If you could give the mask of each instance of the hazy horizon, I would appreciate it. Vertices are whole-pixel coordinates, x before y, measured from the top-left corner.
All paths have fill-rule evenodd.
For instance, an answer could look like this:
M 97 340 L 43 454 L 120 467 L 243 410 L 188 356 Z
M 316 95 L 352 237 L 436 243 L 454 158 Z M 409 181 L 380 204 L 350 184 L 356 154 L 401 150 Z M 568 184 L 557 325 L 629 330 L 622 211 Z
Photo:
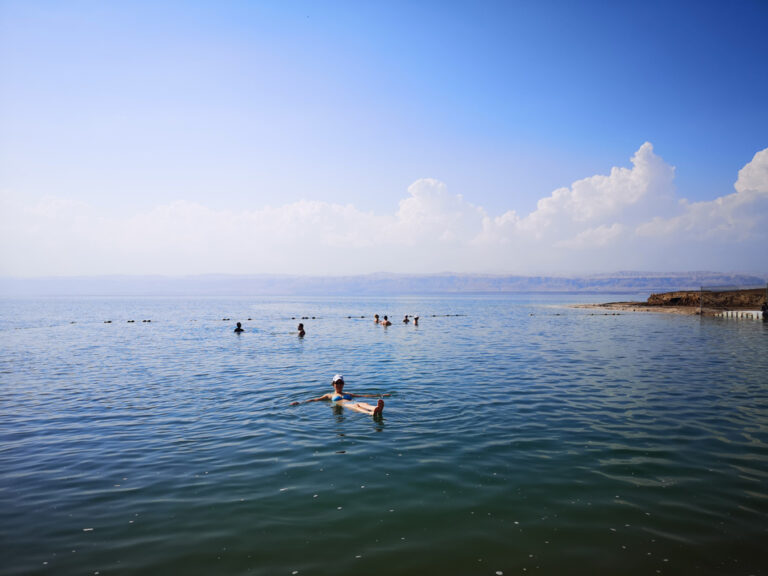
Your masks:
M 652 293 L 697 289 L 701 287 L 766 288 L 768 274 L 759 276 L 698 272 L 670 274 L 646 274 L 627 272 L 588 276 L 535 276 L 460 274 L 376 274 L 336 276 L 280 275 L 264 274 L 246 275 L 212 274 L 188 276 L 140 276 L 112 275 L 104 276 L 21 278 L 0 277 L 0 297 L 86 296 L 277 296 L 347 296 L 470 294 L 555 293 L 644 293 L 643 299 Z

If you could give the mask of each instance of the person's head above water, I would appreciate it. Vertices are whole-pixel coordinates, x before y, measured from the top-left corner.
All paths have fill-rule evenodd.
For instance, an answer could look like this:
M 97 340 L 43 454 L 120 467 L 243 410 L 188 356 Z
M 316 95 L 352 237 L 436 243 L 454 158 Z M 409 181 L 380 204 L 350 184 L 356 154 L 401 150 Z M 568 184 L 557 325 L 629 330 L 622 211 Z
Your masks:
M 236 324 L 237 328 L 241 328 L 241 322 L 237 322 Z
M 332 383 L 333 387 L 339 389 L 343 387 L 344 385 L 344 379 L 342 375 L 340 374 L 336 374 L 333 378 Z

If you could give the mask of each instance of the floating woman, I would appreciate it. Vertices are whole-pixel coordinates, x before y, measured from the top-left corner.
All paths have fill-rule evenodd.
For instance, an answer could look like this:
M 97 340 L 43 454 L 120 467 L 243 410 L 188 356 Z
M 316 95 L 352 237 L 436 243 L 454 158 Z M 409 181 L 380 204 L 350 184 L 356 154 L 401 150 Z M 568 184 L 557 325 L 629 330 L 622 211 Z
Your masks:
M 313 402 L 325 400 L 329 400 L 345 408 L 355 411 L 371 415 L 375 418 L 381 416 L 383 411 L 384 401 L 380 398 L 383 396 L 390 396 L 390 394 L 352 394 L 343 392 L 344 380 L 342 374 L 337 374 L 333 377 L 332 384 L 334 392 L 325 394 L 320 397 L 307 400 L 304 402 Z M 378 402 L 376 406 L 363 402 L 355 402 L 351 400 L 357 397 L 379 398 Z M 301 402 L 292 402 L 291 405 L 297 405 Z

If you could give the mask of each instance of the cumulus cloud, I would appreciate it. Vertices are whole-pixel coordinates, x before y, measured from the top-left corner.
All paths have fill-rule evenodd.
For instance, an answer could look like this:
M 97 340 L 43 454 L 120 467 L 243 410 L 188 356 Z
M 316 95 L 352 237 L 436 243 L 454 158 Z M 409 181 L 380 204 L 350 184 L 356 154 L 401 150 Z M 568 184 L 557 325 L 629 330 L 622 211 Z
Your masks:
M 417 181 L 407 189 L 410 196 L 400 201 L 399 209 L 395 215 L 396 223 L 393 240 L 404 240 L 408 243 L 430 240 L 435 240 L 440 243 L 463 243 L 474 237 L 479 231 L 485 211 L 466 202 L 461 195 L 450 195 L 445 184 L 435 179 L 425 178 Z
M 618 223 L 610 225 L 604 225 L 584 230 L 572 238 L 565 240 L 559 241 L 556 245 L 568 248 L 582 249 L 586 249 L 605 246 L 620 237 L 624 231 L 624 226 Z
M 569 188 L 558 189 L 549 197 L 539 201 L 537 210 L 526 219 L 535 227 L 542 224 L 548 225 L 555 221 L 568 221 L 575 224 L 582 223 L 604 222 L 608 219 L 627 217 L 631 214 L 638 215 L 639 208 L 647 208 L 651 202 L 656 205 L 669 199 L 673 191 L 674 168 L 665 164 L 663 160 L 654 154 L 652 144 L 645 142 L 632 158 L 633 169 L 614 167 L 608 176 L 598 175 L 577 181 Z
M 679 213 L 669 218 L 656 217 L 637 227 L 638 236 L 690 240 L 755 244 L 759 238 L 765 238 L 768 227 L 768 148 L 755 154 L 751 162 L 739 171 L 738 179 L 734 185 L 736 192 L 706 202 L 690 202 L 684 199 L 680 201 Z
M 607 237 L 615 238 L 626 229 L 655 213 L 669 211 L 674 202 L 674 169 L 655 154 L 651 143 L 644 143 L 631 159 L 633 168 L 614 167 L 608 175 L 597 175 L 574 182 L 570 187 L 557 189 L 549 196 L 539 200 L 536 210 L 524 217 L 520 217 L 512 210 L 497 218 L 487 218 L 483 224 L 483 239 L 486 244 L 509 243 L 515 239 L 533 241 L 544 245 L 573 246 L 584 246 L 590 244 L 604 244 Z
M 581 179 L 540 199 L 534 211 L 522 215 L 512 209 L 496 216 L 449 190 L 447 184 L 427 177 L 414 182 L 392 213 L 365 212 L 354 206 L 308 200 L 242 211 L 220 210 L 181 200 L 122 218 L 108 218 L 86 203 L 51 196 L 32 203 L 9 192 L 0 193 L 0 274 L 21 275 L 130 273 L 189 274 L 210 272 L 339 274 L 381 271 L 412 272 L 464 271 L 469 272 L 586 272 L 621 269 L 753 269 L 760 264 L 768 227 L 768 149 L 759 152 L 740 171 L 733 192 L 706 202 L 693 202 L 675 197 L 674 168 L 657 155 L 647 142 L 631 157 L 631 167 L 614 167 L 606 174 Z
M 768 148 L 756 153 L 752 161 L 739 171 L 739 176 L 737 181 L 734 186 L 738 193 L 763 195 L 768 193 Z

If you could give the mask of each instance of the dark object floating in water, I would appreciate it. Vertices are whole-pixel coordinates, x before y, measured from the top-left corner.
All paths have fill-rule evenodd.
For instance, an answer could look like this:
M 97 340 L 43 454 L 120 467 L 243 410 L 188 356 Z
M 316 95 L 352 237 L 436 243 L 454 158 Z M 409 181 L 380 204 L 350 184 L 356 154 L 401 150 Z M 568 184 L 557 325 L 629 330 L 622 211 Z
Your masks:
M 230 318 L 222 318 L 222 321 L 230 321 Z
M 141 321 L 145 323 L 149 323 L 152 321 L 148 319 L 147 320 L 143 320 Z
M 128 320 L 127 323 L 135 323 L 135 320 Z
M 111 320 L 107 320 L 103 322 L 106 324 L 111 323 L 113 322 Z
M 247 318 L 248 321 L 252 321 L 252 318 L 248 317 L 250 318 Z

